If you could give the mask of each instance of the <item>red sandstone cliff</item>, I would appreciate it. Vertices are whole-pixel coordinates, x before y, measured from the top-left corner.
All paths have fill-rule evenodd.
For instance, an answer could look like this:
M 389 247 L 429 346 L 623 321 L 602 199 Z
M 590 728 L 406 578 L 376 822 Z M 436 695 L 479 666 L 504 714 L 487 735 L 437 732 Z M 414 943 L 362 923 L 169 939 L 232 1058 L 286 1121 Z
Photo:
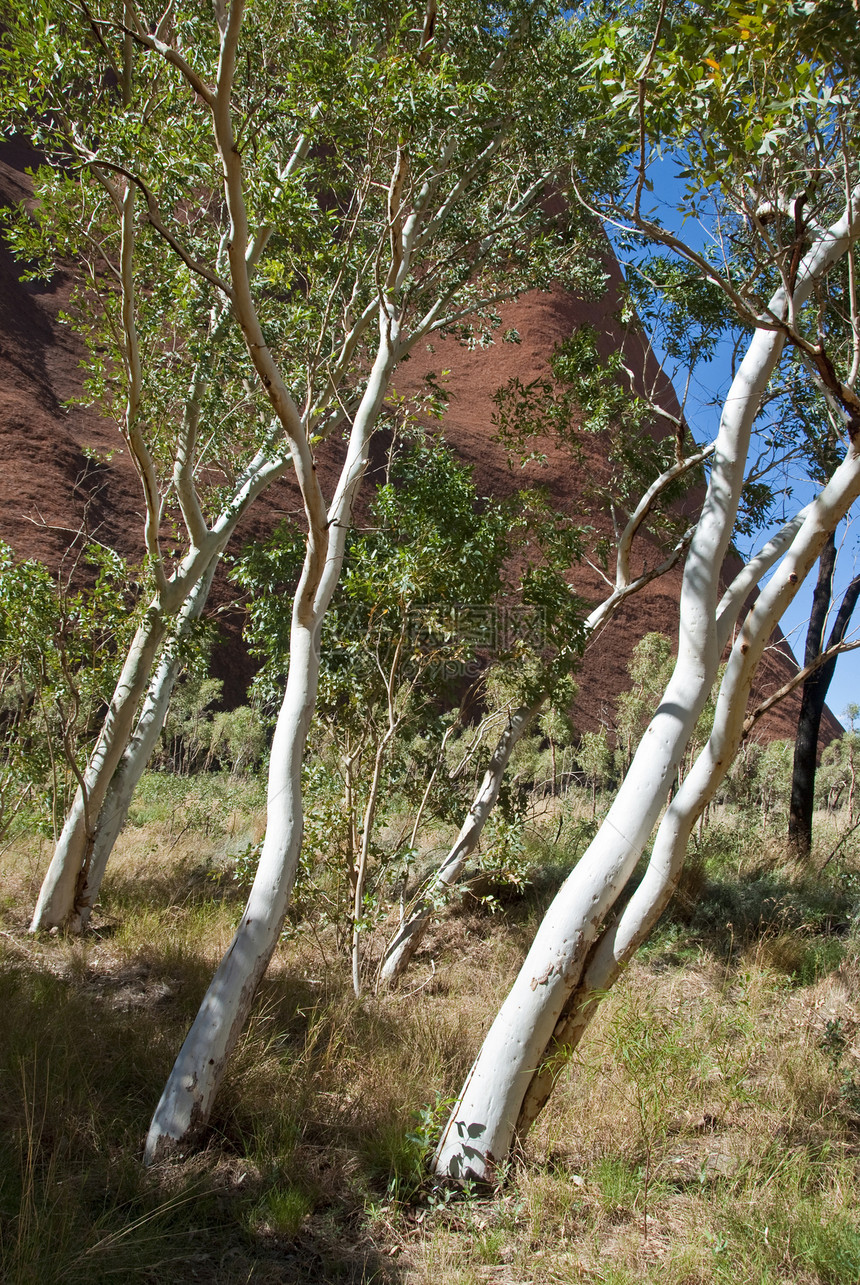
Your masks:
M 70 276 L 58 273 L 50 283 L 20 283 L 17 266 L 5 246 L 0 243 L 0 535 L 23 557 L 36 557 L 58 567 L 73 533 L 85 525 L 88 533 L 134 561 L 142 554 L 142 507 L 137 476 L 115 427 L 85 408 L 67 404 L 81 392 L 79 340 L 57 319 L 70 292 Z M 504 327 L 518 330 L 522 342 L 470 351 L 451 340 L 434 340 L 433 350 L 416 353 L 394 380 L 404 393 L 416 388 L 427 370 L 450 370 L 446 385 L 450 400 L 442 431 L 459 456 L 472 466 L 480 493 L 500 498 L 531 484 L 547 487 L 558 507 L 575 514 L 582 505 L 584 472 L 598 475 L 606 469 L 597 438 L 589 442 L 586 468 L 548 445 L 546 465 L 512 471 L 501 448 L 493 442 L 492 394 L 515 374 L 526 383 L 545 371 L 554 346 L 585 321 L 597 327 L 610 345 L 618 333 L 607 302 L 586 304 L 566 294 L 531 293 L 504 309 Z M 575 715 L 577 726 L 587 730 L 612 717 L 617 693 L 628 686 L 627 663 L 635 642 L 647 631 L 676 632 L 679 567 L 624 607 L 585 654 Z M 217 675 L 225 680 L 225 697 L 234 704 L 240 701 L 252 669 L 241 643 L 240 613 L 227 609 L 233 593 L 222 572 L 215 583 L 211 609 L 218 612 L 225 640 L 213 660 Z M 261 497 L 234 539 L 233 551 L 248 539 L 262 537 L 284 513 L 296 510 L 296 495 L 285 481 Z M 0 205 L 25 200 L 30 187 L 24 170 L 38 158 L 14 143 L 0 145 Z M 776 639 L 761 668 L 758 697 L 783 684 L 797 668 L 785 643 Z M 793 737 L 799 701 L 796 694 L 780 704 L 756 729 L 760 737 Z M 597 574 L 584 564 L 573 568 L 573 585 L 586 600 L 597 601 L 606 591 Z M 328 492 L 338 462 L 336 445 L 330 443 L 318 463 Z M 823 741 L 842 732 L 828 710 L 821 729 Z M 659 548 L 645 536 L 639 558 L 659 560 Z M 593 513 L 589 519 L 598 530 L 608 530 L 607 518 Z M 667 382 L 662 393 L 671 402 L 675 397 Z M 639 359 L 648 367 L 644 346 Z

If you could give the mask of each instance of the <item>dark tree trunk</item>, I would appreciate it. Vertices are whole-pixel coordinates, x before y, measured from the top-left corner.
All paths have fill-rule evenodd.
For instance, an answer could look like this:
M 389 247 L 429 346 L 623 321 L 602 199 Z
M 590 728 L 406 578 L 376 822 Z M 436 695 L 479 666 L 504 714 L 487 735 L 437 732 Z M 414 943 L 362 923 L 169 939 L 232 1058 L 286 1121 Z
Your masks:
M 811 849 L 817 751 L 820 723 L 827 694 L 838 658 L 834 656 L 807 678 L 803 685 L 793 765 L 788 838 L 791 845 L 800 856 L 808 856 Z M 835 536 L 831 536 L 822 551 L 804 655 L 804 665 L 810 665 L 821 655 L 826 618 L 832 595 L 832 581 L 836 550 Z M 860 592 L 860 576 L 854 578 L 846 590 L 827 643 L 828 650 L 843 640 Z

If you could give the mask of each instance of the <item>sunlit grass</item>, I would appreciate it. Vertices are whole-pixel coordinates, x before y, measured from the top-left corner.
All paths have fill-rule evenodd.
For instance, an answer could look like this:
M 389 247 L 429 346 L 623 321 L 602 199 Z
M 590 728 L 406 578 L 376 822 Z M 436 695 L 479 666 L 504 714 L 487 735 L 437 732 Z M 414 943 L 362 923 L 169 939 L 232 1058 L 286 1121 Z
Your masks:
M 451 908 L 433 929 L 401 992 L 356 1001 L 331 935 L 292 931 L 279 948 L 231 1065 L 203 1148 L 149 1173 L 139 1164 L 147 1125 L 170 1065 L 241 912 L 239 890 L 230 876 L 231 834 L 186 824 L 179 785 L 151 778 L 108 877 L 91 935 L 29 939 L 24 928 L 47 846 L 19 841 L 2 856 L 4 924 L 0 953 L 0 1279 L 12 1282 L 395 1281 L 408 1285 L 597 1281 L 855 1284 L 860 1277 L 858 1158 L 860 1135 L 860 979 L 855 856 L 843 854 L 820 878 L 772 858 L 756 834 L 754 854 L 718 827 L 706 832 L 701 855 L 649 947 L 606 1000 L 499 1192 L 452 1193 L 427 1179 L 427 1149 L 522 958 L 541 911 L 576 854 L 581 807 L 567 819 L 549 808 L 529 838 L 535 873 L 531 886 L 494 909 L 473 900 Z M 245 797 L 222 804 L 234 837 L 254 833 L 259 799 L 250 786 Z M 204 781 L 188 810 L 214 797 L 216 786 Z

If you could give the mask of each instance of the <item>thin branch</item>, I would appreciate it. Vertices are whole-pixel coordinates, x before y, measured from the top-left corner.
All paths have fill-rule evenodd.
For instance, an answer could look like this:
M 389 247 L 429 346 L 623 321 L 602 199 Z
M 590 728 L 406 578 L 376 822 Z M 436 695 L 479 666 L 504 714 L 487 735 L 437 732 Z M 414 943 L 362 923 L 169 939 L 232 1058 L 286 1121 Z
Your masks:
M 645 183 L 645 163 L 646 139 L 645 114 L 647 79 L 653 63 L 662 30 L 666 7 L 666 0 L 662 0 L 650 49 L 644 63 L 639 70 L 638 81 L 639 150 L 638 177 L 634 205 L 635 216 L 639 218 L 641 198 Z
M 125 434 L 143 486 L 146 507 L 145 540 L 157 586 L 160 592 L 166 589 L 167 582 L 161 552 L 159 530 L 162 512 L 162 503 L 154 462 L 141 432 L 138 421 L 141 410 L 142 382 L 142 368 L 137 331 L 135 309 L 134 257 L 135 238 L 134 215 L 134 185 L 128 184 L 123 199 L 120 262 L 122 281 L 122 323 L 127 386 L 125 417 Z
M 606 599 L 590 612 L 583 623 L 585 629 L 593 632 L 605 625 L 623 601 L 640 590 L 652 581 L 662 576 L 672 569 L 688 548 L 694 530 L 692 526 L 677 543 L 664 560 L 651 569 L 646 569 L 636 578 L 620 588 L 616 588 Z M 593 640 L 589 639 L 589 647 Z
M 191 255 L 167 227 L 162 219 L 157 199 L 144 180 L 137 174 L 123 166 L 97 157 L 93 154 L 89 164 L 94 167 L 103 167 L 121 175 L 141 191 L 147 203 L 147 215 L 148 221 L 191 271 L 204 279 L 221 291 L 232 302 L 235 295 L 230 285 L 217 273 Z
M 139 23 L 135 28 L 118 21 L 98 18 L 95 22 L 97 26 L 121 32 L 130 37 L 141 47 L 157 53 L 180 72 L 194 91 L 207 106 L 212 109 L 215 97 L 212 89 L 177 50 L 166 42 L 157 34 L 149 33 Z
M 629 558 L 633 540 L 657 499 L 673 482 L 682 477 L 710 457 L 716 448 L 713 442 L 697 453 L 670 466 L 647 488 L 636 507 L 618 541 L 617 555 L 616 588 L 621 589 L 625 587 L 629 578 Z
M 860 648 L 860 640 L 847 643 L 841 642 L 821 652 L 815 660 L 806 665 L 769 697 L 758 705 L 745 721 L 743 734 L 745 738 L 761 717 L 803 683 L 811 675 L 830 661 L 835 659 L 841 654 Z
M 860 818 L 848 831 L 841 836 L 836 844 L 820 867 L 818 873 L 820 874 L 829 863 L 846 841 L 860 826 Z

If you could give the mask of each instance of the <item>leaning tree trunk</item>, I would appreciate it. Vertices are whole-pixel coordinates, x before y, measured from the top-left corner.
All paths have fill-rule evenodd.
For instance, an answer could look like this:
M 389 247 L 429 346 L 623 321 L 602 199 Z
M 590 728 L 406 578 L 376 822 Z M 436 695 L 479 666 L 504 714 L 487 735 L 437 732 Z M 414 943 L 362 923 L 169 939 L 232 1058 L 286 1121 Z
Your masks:
M 258 868 L 246 909 L 229 949 L 213 977 L 196 1018 L 180 1052 L 152 1120 L 146 1144 L 145 1160 L 150 1163 L 182 1139 L 191 1138 L 206 1124 L 228 1057 L 245 1022 L 252 999 L 277 943 L 285 917 L 298 863 L 303 821 L 301 781 L 302 758 L 314 707 L 319 669 L 318 621 L 302 621 L 295 613 L 290 637 L 290 665 L 286 690 L 273 739 L 268 786 L 267 830 Z
M 264 489 L 285 471 L 288 462 L 261 449 L 236 481 L 236 488 L 211 528 L 201 533 L 200 544 L 191 546 L 178 572 L 154 600 L 134 638 L 98 740 L 84 774 L 85 791 L 78 790 L 43 883 L 30 931 L 60 925 L 79 931 L 87 921 L 116 838 L 125 821 L 131 797 L 152 752 L 165 715 L 176 671 L 168 656 L 163 658 L 154 676 L 152 670 L 171 615 L 176 612 L 178 630 L 181 635 L 204 608 L 220 557 L 243 514 Z M 137 709 L 148 687 L 143 709 L 135 725 Z
M 860 456 L 854 448 L 809 512 L 779 567 L 747 617 L 732 648 L 718 695 L 712 734 L 662 817 L 644 877 L 619 916 L 603 933 L 590 952 L 579 983 L 570 996 L 524 1098 L 516 1128 L 518 1136 L 524 1136 L 547 1101 L 560 1072 L 594 1016 L 601 996 L 613 985 L 639 946 L 647 939 L 668 904 L 680 877 L 692 830 L 718 790 L 734 760 L 747 729 L 745 714 L 753 679 L 768 640 L 811 566 L 827 530 L 860 494 Z
M 438 1175 L 488 1180 L 508 1154 L 529 1088 L 575 989 L 579 986 L 588 958 L 618 897 L 630 877 L 659 816 L 697 720 L 716 677 L 722 648 L 718 641 L 717 595 L 720 571 L 732 535 L 745 474 L 752 425 L 784 345 L 780 331 L 761 329 L 754 333 L 723 408 L 704 505 L 690 544 L 681 589 L 678 657 L 672 678 L 613 804 L 596 837 L 553 901 L 515 982 L 485 1040 L 453 1110 L 433 1161 Z M 793 303 L 798 306 L 808 295 L 813 282 L 847 251 L 858 219 L 859 190 L 841 225 L 825 234 L 809 251 L 799 272 Z M 770 302 L 770 315 L 784 316 L 789 303 L 781 287 Z M 818 556 L 826 531 L 813 555 Z
M 72 925 L 78 914 L 78 901 L 87 879 L 92 858 L 96 822 L 107 792 L 131 735 L 138 706 L 148 683 L 157 651 L 165 632 L 164 616 L 157 605 L 151 605 L 136 633 L 125 662 L 98 740 L 84 772 L 41 888 L 29 931 Z
M 205 605 L 218 562 L 216 556 L 182 607 L 175 635 L 164 650 L 155 673 L 151 680 L 139 719 L 107 792 L 95 825 L 91 857 L 86 875 L 75 904 L 81 930 L 86 927 L 98 896 L 108 861 L 117 839 L 126 822 L 131 802 L 142 775 L 153 753 L 164 723 L 181 661 L 179 646 L 193 621 L 199 618 Z
M 301 779 L 302 760 L 316 699 L 320 660 L 319 641 L 322 622 L 339 578 L 355 498 L 367 464 L 369 444 L 396 359 L 398 334 L 396 318 L 381 314 L 379 349 L 351 432 L 347 455 L 331 506 L 326 514 L 313 463 L 308 471 L 303 457 L 296 463 L 310 527 L 305 562 L 293 604 L 287 684 L 271 750 L 267 799 L 267 827 L 262 853 L 246 909 L 223 961 L 218 967 L 171 1072 L 151 1123 L 145 1146 L 145 1163 L 150 1163 L 198 1135 L 206 1125 L 231 1052 L 249 1014 L 256 990 L 276 947 L 286 915 L 301 850 L 303 819 Z
M 811 851 L 817 753 L 821 720 L 827 695 L 836 665 L 836 655 L 807 677 L 803 685 L 801 707 L 798 719 L 792 775 L 788 837 L 790 844 L 799 856 L 808 856 Z M 822 652 L 826 619 L 832 596 L 832 581 L 836 555 L 835 534 L 831 534 L 822 553 L 807 637 L 804 660 L 805 667 L 813 664 Z M 827 643 L 827 650 L 843 642 L 860 590 L 860 577 L 855 577 L 846 589 Z
M 434 907 L 458 880 L 468 859 L 478 844 L 484 825 L 496 802 L 507 765 L 514 749 L 546 699 L 542 696 L 535 703 L 522 705 L 511 715 L 500 737 L 468 815 L 452 847 L 417 900 L 410 908 L 384 955 L 379 974 L 380 984 L 393 985 L 405 970 L 424 936 Z

